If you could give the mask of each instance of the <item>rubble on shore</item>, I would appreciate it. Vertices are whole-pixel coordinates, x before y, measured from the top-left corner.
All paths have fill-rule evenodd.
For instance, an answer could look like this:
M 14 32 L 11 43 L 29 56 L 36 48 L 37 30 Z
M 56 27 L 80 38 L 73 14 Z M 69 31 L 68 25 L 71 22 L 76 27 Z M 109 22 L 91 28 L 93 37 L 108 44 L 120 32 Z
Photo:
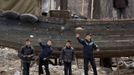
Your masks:
M 0 75 L 15 75 L 15 73 L 20 73 L 21 75 L 21 71 L 22 67 L 21 69 L 21 64 L 20 60 L 17 55 L 18 54 L 16 50 L 7 48 L 0 47 L 0 61 L 1 59 L 0 64 Z M 113 72 L 106 68 L 103 68 L 98 66 L 97 68 L 99 75 L 107 75 L 107 74 L 105 73 L 110 72 L 108 75 L 114 75 L 118 75 L 118 72 L 120 72 L 120 75 L 134 75 L 134 69 L 129 69 L 123 68 L 118 71 L 117 72 L 117 68 L 113 68 Z M 62 66 L 56 66 L 50 65 L 50 69 L 51 75 L 64 75 L 64 67 Z M 82 65 L 78 67 L 76 64 L 73 64 L 72 68 L 73 72 L 73 75 L 84 75 L 83 72 L 82 63 L 83 65 L 82 61 L 82 59 L 79 63 L 79 65 Z M 36 64 L 34 64 L 32 68 L 31 66 L 30 73 L 30 75 L 38 75 L 38 65 Z M 92 70 L 89 70 L 90 75 L 94 75 L 93 74 Z M 123 59 L 125 59 L 124 57 Z

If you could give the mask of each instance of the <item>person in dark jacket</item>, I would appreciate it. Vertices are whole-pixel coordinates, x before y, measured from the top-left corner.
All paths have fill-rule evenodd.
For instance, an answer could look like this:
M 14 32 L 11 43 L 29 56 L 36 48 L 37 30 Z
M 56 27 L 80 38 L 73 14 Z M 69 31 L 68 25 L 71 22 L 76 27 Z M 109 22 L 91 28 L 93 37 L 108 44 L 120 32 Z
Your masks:
M 123 16 L 123 18 L 127 18 L 126 8 L 128 7 L 128 0 L 113 0 L 113 6 L 117 11 L 117 15 L 118 19 L 121 19 Z
M 39 56 L 39 75 L 44 74 L 43 71 L 43 67 L 44 65 L 44 69 L 46 73 L 46 75 L 50 75 L 49 68 L 49 59 L 52 53 L 52 46 L 51 48 L 52 44 L 52 41 L 50 40 L 48 40 L 46 45 L 43 45 L 40 39 L 39 40 L 39 45 L 41 46 L 42 50 Z
M 72 67 L 72 62 L 74 59 L 74 50 L 72 46 L 71 45 L 71 41 L 69 39 L 66 43 L 65 47 L 62 49 L 62 51 L 60 59 L 63 60 L 64 64 L 64 75 L 72 75 L 72 68 L 71 65 Z
M 98 75 L 97 74 L 96 66 L 94 58 L 93 50 L 95 50 L 99 51 L 98 47 L 93 41 L 91 38 L 91 34 L 86 34 L 85 40 L 81 39 L 80 38 L 80 34 L 76 34 L 76 39 L 77 37 L 78 42 L 82 44 L 84 48 L 83 52 L 84 62 L 84 74 L 87 75 L 88 75 L 88 70 L 89 70 L 88 66 L 89 62 L 90 62 L 94 72 L 94 75 Z
M 31 47 L 31 42 L 29 38 L 28 40 L 27 38 L 26 43 L 24 47 L 23 46 L 20 52 L 19 53 L 19 57 L 20 57 L 22 61 L 23 71 L 23 75 L 29 75 L 29 70 L 30 64 L 33 59 L 34 55 L 34 50 L 32 46 Z

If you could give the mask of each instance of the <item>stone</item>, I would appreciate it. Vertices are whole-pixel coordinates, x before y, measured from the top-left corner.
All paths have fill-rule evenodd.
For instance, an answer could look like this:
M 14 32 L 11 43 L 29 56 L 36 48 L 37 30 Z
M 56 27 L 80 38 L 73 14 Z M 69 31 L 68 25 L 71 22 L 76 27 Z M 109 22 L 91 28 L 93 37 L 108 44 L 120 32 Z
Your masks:
M 36 15 L 30 14 L 22 14 L 20 15 L 20 19 L 23 23 L 24 22 L 34 23 L 38 21 L 38 17 L 34 16 Z
M 6 10 L 8 11 L 5 11 L 0 15 L 8 19 L 19 19 L 19 13 L 18 13 L 14 11 Z

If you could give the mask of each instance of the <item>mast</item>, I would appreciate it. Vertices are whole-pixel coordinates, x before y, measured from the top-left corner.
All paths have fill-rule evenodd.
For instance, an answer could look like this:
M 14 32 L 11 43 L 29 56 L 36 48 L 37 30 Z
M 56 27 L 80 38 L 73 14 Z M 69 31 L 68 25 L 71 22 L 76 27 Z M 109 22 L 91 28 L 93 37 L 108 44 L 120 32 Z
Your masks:
M 93 19 L 94 7 L 94 0 L 92 0 L 91 7 L 91 19 Z

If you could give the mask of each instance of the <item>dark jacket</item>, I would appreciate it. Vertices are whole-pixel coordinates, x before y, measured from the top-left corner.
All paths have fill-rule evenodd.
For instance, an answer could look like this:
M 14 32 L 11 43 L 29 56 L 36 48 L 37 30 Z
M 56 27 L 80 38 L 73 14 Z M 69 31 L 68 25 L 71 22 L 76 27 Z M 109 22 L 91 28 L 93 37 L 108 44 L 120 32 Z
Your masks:
M 88 58 L 93 57 L 93 50 L 95 50 L 99 47 L 92 41 L 90 41 L 79 39 L 81 38 L 77 38 L 78 41 L 80 41 L 78 42 L 82 44 L 84 48 L 83 52 L 84 58 Z
M 29 62 L 33 59 L 34 55 L 34 49 L 33 48 L 28 46 L 24 46 L 24 48 L 23 46 L 20 52 L 19 51 L 19 56 L 22 60 L 24 62 Z M 31 57 L 28 57 L 29 56 Z
M 63 60 L 63 62 L 67 62 L 71 63 L 74 59 L 74 49 L 71 47 L 64 47 L 62 50 L 61 54 L 61 58 L 60 56 L 61 60 Z
M 119 9 L 123 9 L 127 7 L 128 5 L 128 0 L 113 0 L 113 7 Z
M 39 43 L 42 49 L 41 54 L 40 52 L 40 57 L 41 59 L 48 58 L 51 56 L 52 52 L 52 47 L 47 45 L 43 45 L 42 43 Z

